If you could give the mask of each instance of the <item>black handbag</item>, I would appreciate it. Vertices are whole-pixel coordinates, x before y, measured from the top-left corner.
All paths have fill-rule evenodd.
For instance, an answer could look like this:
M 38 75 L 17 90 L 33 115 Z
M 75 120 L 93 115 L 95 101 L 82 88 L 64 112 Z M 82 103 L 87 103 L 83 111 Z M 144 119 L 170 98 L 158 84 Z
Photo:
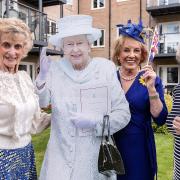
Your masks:
M 125 174 L 125 171 L 123 161 L 121 157 L 120 153 L 117 148 L 115 142 L 112 135 L 111 137 L 110 134 L 110 126 L 109 115 L 105 115 L 103 119 L 102 137 L 101 142 L 99 153 L 98 162 L 98 169 L 99 173 L 101 173 L 109 177 L 112 175 L 117 174 L 121 175 Z M 108 135 L 106 136 L 105 137 L 104 133 L 106 127 L 108 131 Z

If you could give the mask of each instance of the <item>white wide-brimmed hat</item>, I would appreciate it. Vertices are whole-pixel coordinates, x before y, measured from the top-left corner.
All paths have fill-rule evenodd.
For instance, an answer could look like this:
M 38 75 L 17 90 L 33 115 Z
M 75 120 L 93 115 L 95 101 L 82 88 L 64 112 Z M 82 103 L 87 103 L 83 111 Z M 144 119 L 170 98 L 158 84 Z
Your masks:
M 53 35 L 49 38 L 49 42 L 53 45 L 59 47 L 63 46 L 62 45 L 62 40 L 63 38 L 78 35 L 82 35 L 84 34 L 90 36 L 91 41 L 93 42 L 100 38 L 101 37 L 101 33 L 100 29 L 94 28 L 92 26 L 92 17 L 88 15 L 72 15 L 70 16 L 66 16 L 62 18 L 59 19 L 58 24 L 58 30 L 59 32 L 57 34 Z

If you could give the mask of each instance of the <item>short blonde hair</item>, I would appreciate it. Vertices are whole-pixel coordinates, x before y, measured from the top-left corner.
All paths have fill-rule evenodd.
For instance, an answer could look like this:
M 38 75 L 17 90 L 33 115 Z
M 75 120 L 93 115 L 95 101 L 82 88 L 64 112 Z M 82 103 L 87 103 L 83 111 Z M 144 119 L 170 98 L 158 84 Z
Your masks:
M 180 43 L 179 43 L 177 48 L 176 57 L 177 62 L 180 63 Z
M 120 35 L 116 41 L 115 41 L 114 45 L 114 49 L 112 57 L 112 59 L 116 65 L 120 65 L 119 59 L 119 55 L 121 51 L 123 45 L 126 39 L 131 38 L 126 36 L 121 35 L 121 37 Z M 148 56 L 148 52 L 147 47 L 146 45 L 140 42 L 139 42 L 141 45 L 141 51 L 142 51 L 140 64 L 146 61 Z
M 24 35 L 25 37 L 25 39 L 23 43 L 24 45 L 24 52 L 23 57 L 26 57 L 28 53 L 32 48 L 33 44 L 33 42 L 30 30 L 28 26 L 21 20 L 16 18 L 0 18 L 0 40 L 4 33 L 19 33 Z

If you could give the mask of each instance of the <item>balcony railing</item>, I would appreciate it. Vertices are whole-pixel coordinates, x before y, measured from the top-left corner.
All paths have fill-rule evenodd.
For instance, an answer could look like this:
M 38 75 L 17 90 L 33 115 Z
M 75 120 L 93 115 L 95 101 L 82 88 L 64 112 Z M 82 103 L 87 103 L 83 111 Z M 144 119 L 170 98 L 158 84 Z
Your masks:
M 180 0 L 147 0 L 147 7 L 163 6 L 169 6 L 167 5 L 171 6 L 169 5 L 175 6 L 179 6 L 180 4 Z
M 146 8 L 149 13 L 151 13 L 152 16 L 165 15 L 169 14 L 173 14 L 180 13 L 180 0 L 147 0 L 147 8 Z
M 48 6 L 61 5 L 66 3 L 66 0 L 42 0 L 43 6 L 43 7 Z M 34 6 L 38 6 L 38 0 L 28 0 L 28 2 L 34 5 Z
M 6 0 L 0 0 L 0 16 L 1 18 L 12 17 L 16 17 L 22 20 L 26 23 L 27 23 L 30 28 L 32 35 L 33 38 L 36 43 L 35 42 L 35 46 L 37 42 L 37 46 L 43 46 L 47 45 L 48 36 L 52 34 L 56 33 L 57 29 L 56 28 L 56 24 L 52 27 L 51 28 L 52 24 L 48 24 L 48 19 L 47 14 L 44 13 L 24 4 L 11 0 L 8 7 L 7 8 Z
M 159 39 L 160 45 L 159 43 L 159 48 L 158 55 L 170 55 L 170 54 L 172 55 L 176 53 L 180 37 L 180 33 L 163 33 L 165 34 L 161 34 Z

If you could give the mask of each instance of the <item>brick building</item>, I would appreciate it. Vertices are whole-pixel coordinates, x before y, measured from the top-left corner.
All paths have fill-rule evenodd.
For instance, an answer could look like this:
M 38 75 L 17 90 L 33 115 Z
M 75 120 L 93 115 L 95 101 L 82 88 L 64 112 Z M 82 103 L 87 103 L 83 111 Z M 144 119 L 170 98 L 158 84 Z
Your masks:
M 71 0 L 71 5 L 77 7 L 75 14 L 88 14 L 93 16 L 94 22 L 94 26 L 101 29 L 103 35 L 101 39 L 94 43 L 92 47 L 92 52 L 93 56 L 100 56 L 105 57 L 110 59 L 112 55 L 113 43 L 117 37 L 118 31 L 116 27 L 117 24 L 126 24 L 128 19 L 131 19 L 132 21 L 137 23 L 139 18 L 143 19 L 144 26 L 153 27 L 157 24 L 160 36 L 160 41 L 159 52 L 154 61 L 156 73 L 162 78 L 163 83 L 168 90 L 171 90 L 174 86 L 180 82 L 180 68 L 177 63 L 175 59 L 175 55 L 178 44 L 180 41 L 180 0 L 77 0 L 75 1 Z
M 26 58 L 21 61 L 19 68 L 22 70 L 26 70 L 29 74 L 33 80 L 34 80 L 37 74 L 37 71 L 39 56 L 41 48 L 48 45 L 48 35 L 56 32 L 56 26 L 54 26 L 50 27 L 48 23 L 49 19 L 48 15 L 44 11 L 43 13 L 43 8 L 47 6 L 51 6 L 58 5 L 60 8 L 67 1 L 63 0 L 27 0 L 29 1 L 23 0 L 0 0 L 0 18 L 4 18 L 15 17 L 20 19 L 27 23 L 30 28 L 33 40 L 33 47 L 32 49 Z M 47 53 L 53 55 L 59 55 L 62 53 L 61 52 L 52 48 L 47 50 Z
M 134 22 L 138 22 L 139 18 L 143 19 L 144 26 L 154 27 L 157 24 L 160 35 L 160 41 L 159 52 L 154 61 L 156 73 L 162 78 L 164 86 L 171 90 L 173 86 L 180 82 L 180 68 L 177 64 L 175 58 L 175 54 L 178 44 L 180 41 L 180 0 L 68 0 L 64 1 L 56 0 L 32 0 L 28 1 L 22 0 L 0 0 L 0 13 L 1 17 L 9 16 L 7 17 L 16 16 L 24 20 L 29 25 L 32 30 L 32 34 L 34 38 L 34 47 L 29 55 L 21 64 L 21 68 L 29 71 L 29 72 L 33 80 L 36 74 L 36 69 L 39 57 L 40 50 L 43 46 L 47 46 L 49 36 L 57 32 L 57 26 L 56 21 L 61 17 L 73 14 L 88 14 L 93 16 L 93 20 L 94 26 L 101 29 L 102 33 L 101 39 L 95 42 L 92 47 L 92 56 L 100 56 L 111 59 L 113 47 L 113 43 L 118 35 L 118 30 L 116 26 L 118 24 L 126 24 L 128 19 L 130 19 Z M 59 56 L 61 54 L 59 50 L 49 46 L 48 54 Z M 42 22 L 40 23 L 34 23 L 35 18 Z
M 148 12 L 150 16 L 149 20 L 149 24 L 153 26 L 156 24 L 159 28 L 160 40 L 159 52 L 155 59 L 154 63 L 156 64 L 156 70 L 158 74 L 169 91 L 170 90 L 177 84 L 180 83 L 180 68 L 176 61 L 175 56 L 175 52 L 176 54 L 177 47 L 180 41 L 180 0 L 147 0 L 147 12 Z

